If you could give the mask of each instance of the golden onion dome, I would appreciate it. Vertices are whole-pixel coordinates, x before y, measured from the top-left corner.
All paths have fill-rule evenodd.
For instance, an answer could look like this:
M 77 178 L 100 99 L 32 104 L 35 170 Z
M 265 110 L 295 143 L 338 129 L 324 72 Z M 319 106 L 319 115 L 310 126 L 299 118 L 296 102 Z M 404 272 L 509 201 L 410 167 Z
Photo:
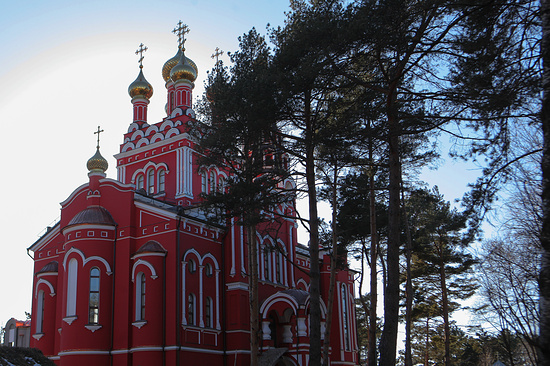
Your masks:
M 142 68 L 140 66 L 140 71 L 138 76 L 135 81 L 131 83 L 128 89 L 128 92 L 131 97 L 141 96 L 149 100 L 153 94 L 153 88 L 151 84 L 146 80 L 143 74 Z
M 100 154 L 99 147 L 98 147 L 94 156 L 90 158 L 87 162 L 87 167 L 90 172 L 99 172 L 104 173 L 108 168 L 108 163 L 106 159 Z
M 174 57 L 165 62 L 162 69 L 162 76 L 165 82 L 168 82 L 170 79 L 172 70 L 179 62 L 184 51 L 178 48 L 178 51 Z M 195 79 L 198 73 L 198 69 L 195 63 L 190 59 L 185 56 L 185 63 L 189 64 L 194 71 Z

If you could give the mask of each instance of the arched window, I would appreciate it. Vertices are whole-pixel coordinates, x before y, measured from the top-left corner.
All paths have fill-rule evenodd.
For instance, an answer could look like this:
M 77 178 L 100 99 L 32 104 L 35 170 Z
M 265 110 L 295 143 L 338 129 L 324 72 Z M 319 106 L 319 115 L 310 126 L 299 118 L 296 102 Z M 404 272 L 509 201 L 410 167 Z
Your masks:
M 43 331 L 43 327 L 44 307 L 44 303 L 45 299 L 44 296 L 44 292 L 45 291 L 41 290 L 38 293 L 37 301 L 37 305 L 36 332 L 37 334 L 41 334 Z
M 164 169 L 160 169 L 158 175 L 158 192 L 160 193 L 165 191 L 165 176 L 166 172 Z
M 350 349 L 349 328 L 349 323 L 348 319 L 349 317 L 348 312 L 348 308 L 347 293 L 346 288 L 343 284 L 341 289 L 342 303 L 342 309 L 344 341 L 345 350 L 349 350 Z
M 212 298 L 208 297 L 206 297 L 205 306 L 205 326 L 209 328 L 212 328 L 213 310 L 212 302 Z
M 78 264 L 77 260 L 73 258 L 69 261 L 68 268 L 67 298 L 66 307 L 66 317 L 76 316 L 76 308 L 77 286 Z
M 144 272 L 139 272 L 136 278 L 136 298 L 135 321 L 141 321 L 145 320 L 146 293 L 146 278 Z
M 140 174 L 137 178 L 137 182 L 136 187 L 137 190 L 142 189 L 144 189 L 144 176 Z
M 205 273 L 207 277 L 211 277 L 213 273 L 212 266 L 210 263 L 206 263 L 205 266 Z
M 100 279 L 100 273 L 99 268 L 95 267 L 90 270 L 89 305 L 89 317 L 88 324 L 99 324 L 99 301 Z
M 195 299 L 196 299 L 194 294 L 193 293 L 189 293 L 188 298 L 187 318 L 188 325 L 196 325 L 195 318 L 195 303 L 196 303 Z
M 201 171 L 201 189 L 202 193 L 206 194 L 208 193 L 207 180 L 207 174 L 204 170 L 202 173 Z
M 189 273 L 195 273 L 196 271 L 196 262 L 195 264 L 194 260 L 190 259 L 188 262 L 188 267 Z
M 219 178 L 219 182 L 218 187 L 219 192 L 224 193 L 225 193 L 226 189 L 226 182 L 224 177 L 220 176 Z
M 210 189 L 209 192 L 212 193 L 216 192 L 217 191 L 216 184 L 216 175 L 214 171 L 211 171 L 210 174 L 210 178 L 209 185 Z
M 147 174 L 148 174 L 147 183 L 147 191 L 150 195 L 151 194 L 155 193 L 154 187 L 155 179 L 155 173 L 153 169 L 150 169 Z

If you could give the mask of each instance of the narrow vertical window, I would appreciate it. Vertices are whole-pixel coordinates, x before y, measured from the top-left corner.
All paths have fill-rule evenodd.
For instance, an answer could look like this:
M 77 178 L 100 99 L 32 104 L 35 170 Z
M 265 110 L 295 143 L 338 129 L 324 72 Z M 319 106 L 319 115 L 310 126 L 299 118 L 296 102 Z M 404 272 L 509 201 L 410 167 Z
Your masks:
M 270 279 L 270 270 L 269 266 L 270 254 L 268 250 L 266 248 L 264 251 L 264 256 L 263 260 L 264 264 L 264 276 L 265 280 L 269 281 Z
M 206 297 L 205 308 L 205 326 L 209 328 L 212 328 L 212 298 L 208 297 Z
M 187 316 L 188 324 L 191 325 L 195 325 L 195 295 L 191 293 L 188 296 L 188 303 Z
M 220 177 L 219 180 L 218 188 L 219 192 L 224 193 L 225 193 L 226 187 L 226 183 L 224 177 Z
M 147 191 L 149 194 L 153 194 L 154 192 L 154 185 L 155 181 L 154 176 L 155 178 L 155 173 L 153 169 L 150 169 L 148 172 L 147 187 Z
M 68 268 L 68 280 L 67 291 L 66 314 L 67 317 L 74 316 L 76 315 L 76 308 L 77 286 L 77 280 L 78 264 L 77 260 L 73 258 L 69 261 Z
M 144 273 L 140 272 L 137 276 L 136 285 L 136 307 L 135 311 L 136 313 L 135 317 L 136 321 L 145 320 L 145 316 L 146 294 L 146 278 Z
M 100 279 L 100 272 L 98 268 L 95 267 L 91 269 L 90 274 L 89 300 L 89 317 L 88 324 L 99 324 L 99 301 Z
M 277 283 L 281 283 L 281 266 L 280 253 L 276 252 L 275 254 L 276 264 L 275 263 L 276 269 L 275 267 L 276 275 L 276 281 Z
M 44 303 L 44 292 L 45 291 L 41 290 L 38 292 L 37 303 L 37 314 L 36 333 L 40 335 L 43 331 Z
M 160 169 L 159 173 L 158 174 L 158 192 L 160 193 L 165 191 L 165 175 L 166 171 L 164 169 Z
M 209 192 L 212 193 L 216 192 L 217 191 L 216 184 L 216 176 L 214 171 L 211 171 L 210 174 L 210 180 L 209 185 L 210 187 Z
M 144 176 L 140 174 L 137 178 L 137 182 L 136 187 L 137 190 L 142 189 L 144 189 Z
M 343 324 L 344 342 L 345 350 L 349 350 L 350 348 L 349 341 L 349 330 L 348 313 L 348 309 L 347 294 L 346 287 L 342 285 L 341 293 L 342 299 L 342 310 Z
M 207 173 L 203 171 L 202 173 L 201 171 L 201 189 L 202 193 L 206 194 L 208 193 L 207 188 Z

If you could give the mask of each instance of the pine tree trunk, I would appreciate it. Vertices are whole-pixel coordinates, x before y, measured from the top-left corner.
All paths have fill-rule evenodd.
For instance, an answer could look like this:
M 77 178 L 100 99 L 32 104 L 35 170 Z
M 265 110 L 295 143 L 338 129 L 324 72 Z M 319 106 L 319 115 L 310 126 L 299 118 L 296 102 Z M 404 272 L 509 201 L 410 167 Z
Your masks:
M 377 354 L 376 341 L 377 319 L 377 289 L 378 285 L 377 276 L 377 253 L 378 241 L 376 219 L 376 208 L 375 185 L 374 176 L 372 137 L 369 142 L 369 158 L 371 166 L 371 170 L 369 176 L 369 189 L 370 187 L 369 201 L 371 242 L 370 253 L 370 297 L 369 326 L 368 333 L 369 337 L 368 342 L 368 366 L 376 366 Z
M 405 332 L 405 366 L 412 366 L 412 355 L 411 336 L 413 291 L 412 282 L 411 268 L 412 246 L 412 242 L 411 233 L 408 216 L 406 208 L 403 208 L 404 217 L 407 243 L 406 241 L 406 309 Z
M 441 246 L 439 250 L 440 260 L 440 282 L 442 298 L 442 314 L 444 326 L 444 337 L 445 357 L 444 366 L 450 366 L 451 362 L 450 357 L 450 333 L 449 314 L 448 297 L 448 293 L 446 283 L 445 263 L 443 259 L 443 250 Z
M 540 277 L 539 275 L 540 307 L 539 363 L 542 366 L 550 366 L 550 0 L 541 0 L 542 32 L 543 85 L 543 100 L 541 117 L 544 137 L 543 147 L 542 166 L 543 189 L 542 193 L 543 213 L 543 221 L 541 237 L 541 242 L 543 250 Z
M 307 90 L 305 97 L 306 149 L 306 154 L 305 171 L 308 196 L 309 212 L 310 234 L 309 252 L 310 256 L 310 320 L 309 324 L 310 328 L 310 348 L 309 352 L 310 360 L 310 365 L 321 365 L 321 348 L 320 325 L 321 320 L 320 303 L 320 277 L 319 254 L 319 223 L 317 205 L 316 183 L 315 170 L 314 141 L 315 127 L 311 115 L 311 93 Z
M 388 156 L 389 171 L 388 232 L 387 267 L 387 281 L 384 296 L 384 327 L 381 338 L 380 345 L 380 366 L 395 366 L 396 362 L 397 341 L 399 316 L 399 287 L 400 267 L 399 263 L 400 235 L 401 231 L 400 222 L 400 189 L 401 179 L 399 138 L 400 134 L 399 127 L 399 122 L 394 111 L 396 100 L 395 89 L 391 89 L 392 91 L 388 97 L 387 106 L 389 158 Z
M 259 311 L 258 292 L 258 266 L 257 257 L 258 253 L 257 248 L 256 231 L 254 226 L 247 226 L 248 257 L 249 285 L 250 324 L 250 341 L 251 349 L 250 362 L 251 366 L 257 366 L 258 364 L 259 353 L 260 331 Z
M 334 302 L 334 295 L 335 283 L 337 268 L 337 230 L 336 226 L 337 220 L 337 168 L 335 165 L 334 170 L 333 184 L 331 188 L 332 192 L 332 221 L 331 225 L 332 233 L 332 253 L 330 257 L 330 271 L 329 286 L 327 304 L 327 313 L 325 323 L 325 327 L 323 347 L 323 366 L 328 366 L 330 342 L 330 338 L 332 323 L 332 318 Z

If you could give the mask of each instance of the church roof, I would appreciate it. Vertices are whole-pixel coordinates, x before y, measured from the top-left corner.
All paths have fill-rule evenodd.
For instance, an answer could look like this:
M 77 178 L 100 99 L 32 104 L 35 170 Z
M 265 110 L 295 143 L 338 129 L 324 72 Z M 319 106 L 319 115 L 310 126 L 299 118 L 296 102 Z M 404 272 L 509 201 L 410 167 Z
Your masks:
M 51 272 L 58 272 L 58 262 L 56 261 L 52 261 L 43 266 L 37 273 L 37 274 Z
M 108 210 L 100 206 L 92 206 L 83 210 L 74 216 L 68 224 L 67 226 L 82 224 L 94 224 L 113 225 L 117 225 Z
M 161 253 L 166 253 L 166 250 L 156 241 L 150 240 L 143 245 L 137 250 L 135 254 L 156 252 Z

